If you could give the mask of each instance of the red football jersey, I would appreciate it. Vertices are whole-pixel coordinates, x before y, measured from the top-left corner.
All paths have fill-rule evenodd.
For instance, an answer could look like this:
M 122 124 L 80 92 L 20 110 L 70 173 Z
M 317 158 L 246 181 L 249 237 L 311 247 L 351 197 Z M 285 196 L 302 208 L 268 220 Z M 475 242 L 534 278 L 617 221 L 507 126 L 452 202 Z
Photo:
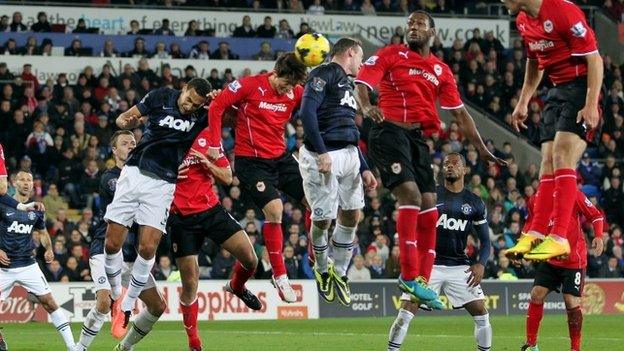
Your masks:
M 568 228 L 567 238 L 570 244 L 571 252 L 568 258 L 564 260 L 560 260 L 550 259 L 548 263 L 559 267 L 571 269 L 577 269 L 586 268 L 587 264 L 587 251 L 584 233 L 582 229 L 580 218 L 581 215 L 585 217 L 586 221 L 591 222 L 598 237 L 602 236 L 602 232 L 604 217 L 600 210 L 598 210 L 584 194 L 581 190 L 577 190 L 577 195 L 571 219 Z M 527 201 L 527 206 L 529 214 L 525 223 L 525 231 L 529 224 L 532 218 L 532 214 L 534 205 L 534 195 Z M 549 223 L 550 228 L 553 223 L 552 218 Z
M 517 17 L 516 25 L 526 45 L 529 58 L 538 60 L 539 66 L 554 84 L 559 84 L 571 81 L 578 77 L 587 75 L 587 64 L 583 56 L 598 52 L 597 43 L 594 32 L 587 23 L 585 16 L 581 9 L 571 2 L 564 0 L 544 0 L 536 18 L 530 17 L 522 10 Z
M 210 105 L 209 110 L 209 124 L 211 132 L 210 145 L 214 147 L 220 146 L 221 134 L 221 119 L 226 109 L 233 105 L 238 110 L 235 134 L 235 155 L 271 159 L 281 156 L 286 150 L 284 134 L 286 124 L 290 119 L 293 111 L 300 105 L 304 87 L 298 85 L 288 94 L 280 95 L 270 86 L 269 79 L 270 73 L 259 75 L 246 77 L 230 83 Z
M 367 85 L 371 90 L 379 86 L 379 106 L 385 118 L 391 121 L 410 123 L 420 123 L 423 130 L 430 132 L 439 131 L 441 122 L 436 107 L 436 103 L 438 99 L 442 109 L 456 109 L 463 106 L 454 76 L 450 68 L 433 54 L 423 57 L 406 46 L 397 44 L 384 47 L 378 51 L 365 62 L 355 81 Z
M 208 210 L 216 206 L 219 202 L 218 194 L 213 191 L 214 178 L 212 173 L 203 166 L 196 157 L 189 152 L 182 162 L 189 167 L 188 178 L 177 180 L 172 207 L 172 212 L 187 215 L 198 213 Z M 190 150 L 196 150 L 206 155 L 209 147 L 207 138 L 209 137 L 210 129 L 204 129 L 195 140 Z M 214 163 L 217 167 L 224 168 L 230 168 L 229 162 L 222 149 L 219 158 Z
M 0 145 L 0 176 L 8 176 L 5 163 L 5 158 L 3 148 L 1 144 Z

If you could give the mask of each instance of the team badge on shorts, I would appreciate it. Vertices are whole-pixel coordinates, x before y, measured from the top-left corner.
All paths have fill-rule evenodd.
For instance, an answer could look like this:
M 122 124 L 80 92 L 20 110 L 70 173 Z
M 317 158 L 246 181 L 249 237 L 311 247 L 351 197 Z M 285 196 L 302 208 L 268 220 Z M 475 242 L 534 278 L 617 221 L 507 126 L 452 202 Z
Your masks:
M 313 211 L 315 216 L 322 216 L 323 214 L 323 209 L 321 208 L 315 208 Z
M 173 243 L 172 246 L 173 253 L 174 252 L 178 253 L 177 252 L 178 250 L 177 243 Z
M 265 191 L 266 187 L 265 183 L 263 181 L 259 181 L 258 183 L 257 181 L 256 187 L 259 192 L 263 192 Z
M 98 283 L 100 284 L 104 284 L 106 280 L 106 278 L 102 276 L 103 277 L 99 277 L 98 279 Z
M 470 215 L 472 212 L 472 207 L 468 204 L 464 204 L 461 206 L 461 210 L 464 215 Z
M 547 20 L 543 22 L 543 27 L 546 33 L 551 33 L 553 30 L 553 24 L 551 20 Z
M 398 174 L 401 173 L 402 168 L 400 163 L 393 163 L 391 166 L 391 170 L 394 174 Z

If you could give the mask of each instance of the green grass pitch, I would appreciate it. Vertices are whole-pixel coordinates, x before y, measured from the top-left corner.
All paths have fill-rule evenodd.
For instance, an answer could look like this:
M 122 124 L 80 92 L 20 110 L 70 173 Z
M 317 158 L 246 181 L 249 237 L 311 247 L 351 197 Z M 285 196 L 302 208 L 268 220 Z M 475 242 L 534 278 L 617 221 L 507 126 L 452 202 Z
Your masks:
M 275 321 L 231 321 L 201 322 L 200 330 L 205 350 L 234 350 L 238 351 L 281 350 L 318 350 L 322 351 L 339 350 L 386 350 L 388 330 L 393 318 L 360 318 L 356 319 L 283 320 Z M 428 351 L 433 350 L 472 351 L 476 349 L 473 334 L 473 321 L 468 315 L 450 317 L 417 315 L 411 324 L 409 333 L 402 350 Z M 10 350 L 14 351 L 65 350 L 61 337 L 51 324 L 28 323 L 24 324 L 1 324 Z M 614 350 L 624 345 L 624 336 L 621 332 L 624 320 L 622 316 L 585 316 L 583 330 L 583 351 Z M 181 322 L 159 322 L 151 333 L 136 347 L 136 351 L 146 350 L 179 351 L 187 350 L 186 337 Z M 494 335 L 493 350 L 519 350 L 524 338 L 524 316 L 493 317 L 491 321 Z M 539 343 L 541 351 L 569 351 L 567 324 L 564 315 L 546 315 L 541 326 Z M 89 349 L 93 351 L 111 350 L 116 344 L 110 335 L 108 322 Z M 71 328 L 77 338 L 81 325 L 74 323 Z

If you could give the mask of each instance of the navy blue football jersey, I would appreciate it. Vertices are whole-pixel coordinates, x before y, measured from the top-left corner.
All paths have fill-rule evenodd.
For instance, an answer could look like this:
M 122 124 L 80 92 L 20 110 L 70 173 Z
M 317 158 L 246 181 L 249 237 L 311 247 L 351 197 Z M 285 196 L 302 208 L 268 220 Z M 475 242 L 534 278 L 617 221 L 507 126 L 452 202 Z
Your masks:
M 147 116 L 148 118 L 143 135 L 136 147 L 130 154 L 126 164 L 154 174 L 167 182 L 176 183 L 178 168 L 199 132 L 207 127 L 207 112 L 202 107 L 190 115 L 182 115 L 179 110 L 177 101 L 182 91 L 165 88 L 161 88 L 149 92 L 136 106 L 143 116 Z
M 465 189 L 458 193 L 454 193 L 448 190 L 443 186 L 437 186 L 437 207 L 439 214 L 437 225 L 436 258 L 433 264 L 449 266 L 466 265 L 471 264 L 469 259 L 465 252 L 467 244 L 467 237 L 473 230 L 473 226 L 486 223 L 486 208 L 484 203 L 480 197 Z
M 116 188 L 117 181 L 122 170 L 116 166 L 105 171 L 100 180 L 100 184 L 99 191 L 101 202 L 100 210 L 94 215 L 91 227 L 92 229 L 92 241 L 90 245 L 89 254 L 91 256 L 104 253 L 104 243 L 106 235 L 107 223 L 104 219 L 107 206 L 112 202 Z M 135 238 L 130 239 L 131 234 L 134 236 L 134 233 L 138 232 L 138 225 L 135 223 L 130 229 L 124 247 L 129 240 L 136 241 Z
M 320 104 L 316 112 L 319 130 L 324 143 L 328 150 L 340 149 L 348 145 L 358 145 L 360 134 L 355 123 L 355 119 L 357 106 L 354 93 L 354 82 L 339 64 L 331 62 L 320 66 L 311 71 L 306 82 L 303 99 L 310 98 L 315 100 Z M 307 149 L 313 152 L 317 151 L 307 137 L 304 142 Z
M 0 265 L 3 268 L 15 268 L 28 266 L 36 262 L 34 255 L 35 243 L 33 239 L 33 235 L 34 231 L 45 230 L 45 218 L 43 212 L 31 211 L 20 211 L 2 204 L 0 204 L 0 249 L 6 253 L 11 262 L 9 266 Z

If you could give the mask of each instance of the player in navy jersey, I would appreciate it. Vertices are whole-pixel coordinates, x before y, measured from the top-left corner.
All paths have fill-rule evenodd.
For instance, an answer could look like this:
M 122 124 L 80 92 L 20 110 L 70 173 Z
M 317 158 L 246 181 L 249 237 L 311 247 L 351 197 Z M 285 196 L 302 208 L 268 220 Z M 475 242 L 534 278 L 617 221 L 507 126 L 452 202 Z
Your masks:
M 68 350 L 72 351 L 75 346 L 68 317 L 62 312 L 53 297 L 49 286 L 34 257 L 35 243 L 32 235 L 37 232 L 40 241 L 46 250 L 44 255 L 46 263 L 51 263 L 54 259 L 50 238 L 45 226 L 45 218 L 43 212 L 29 211 L 20 211 L 0 203 L 0 305 L 8 298 L 15 284 L 19 284 L 37 297 L 38 301 L 49 314 L 52 322 L 63 338 Z M 27 202 L 33 191 L 33 176 L 30 172 L 20 171 L 16 177 L 16 183 L 17 193 L 14 198 L 21 203 Z
M 11 208 L 15 208 L 22 211 L 45 211 L 45 208 L 42 203 L 38 202 L 32 202 L 25 204 L 20 203 L 8 195 L 7 194 L 8 184 L 7 180 L 8 176 L 7 170 L 5 165 L 5 161 L 4 150 L 0 143 L 0 204 L 3 204 Z M 2 336 L 0 332 L 0 346 L 2 341 Z
M 139 226 L 140 237 L 139 254 L 133 266 L 132 278 L 126 294 L 121 303 L 121 308 L 125 315 L 123 326 L 127 326 L 131 312 L 138 296 L 147 282 L 155 259 L 155 253 L 165 228 L 178 174 L 178 168 L 196 136 L 207 126 L 207 117 L 203 107 L 211 92 L 210 84 L 204 79 L 194 78 L 180 91 L 167 88 L 162 88 L 151 91 L 136 105 L 120 115 L 117 119 L 117 126 L 122 129 L 131 129 L 145 123 L 145 130 L 140 141 L 131 153 L 117 181 L 115 194 L 112 202 L 107 208 L 105 218 L 108 222 L 105 244 L 106 258 L 106 274 L 109 278 L 113 300 L 117 299 L 121 293 L 120 276 L 123 261 L 121 250 L 128 229 L 135 221 Z
M 303 187 L 312 211 L 312 222 L 311 233 L 316 265 L 314 272 L 319 292 L 328 303 L 335 299 L 334 291 L 343 305 L 349 305 L 351 301 L 350 292 L 346 271 L 351 260 L 353 245 L 360 211 L 364 206 L 363 180 L 367 188 L 374 189 L 377 183 L 358 147 L 360 134 L 355 123 L 355 116 L 357 107 L 354 95 L 354 84 L 350 78 L 356 75 L 361 65 L 363 53 L 360 41 L 348 38 L 342 38 L 335 43 L 332 52 L 332 61 L 328 64 L 318 67 L 311 72 L 305 85 L 300 115 L 306 136 L 303 146 L 300 150 L 299 166 L 303 180 Z M 332 221 L 338 217 L 332 237 L 333 264 L 328 264 L 328 230 Z
M 431 288 L 438 293 L 444 292 L 453 308 L 465 308 L 474 318 L 477 347 L 479 351 L 491 350 L 492 331 L 487 310 L 484 303 L 485 298 L 480 285 L 490 253 L 489 231 L 486 218 L 486 208 L 481 198 L 464 188 L 464 178 L 468 171 L 463 155 L 456 153 L 450 153 L 443 159 L 444 186 L 437 186 L 437 206 L 440 216 L 436 226 L 437 236 L 434 263 L 430 281 Z M 420 302 L 406 292 L 401 295 L 402 304 L 397 317 L 390 330 L 388 346 L 389 351 L 399 350 L 409 327 L 410 322 L 419 307 Z M 474 262 L 466 255 L 467 239 L 474 229 L 480 241 L 478 261 Z

